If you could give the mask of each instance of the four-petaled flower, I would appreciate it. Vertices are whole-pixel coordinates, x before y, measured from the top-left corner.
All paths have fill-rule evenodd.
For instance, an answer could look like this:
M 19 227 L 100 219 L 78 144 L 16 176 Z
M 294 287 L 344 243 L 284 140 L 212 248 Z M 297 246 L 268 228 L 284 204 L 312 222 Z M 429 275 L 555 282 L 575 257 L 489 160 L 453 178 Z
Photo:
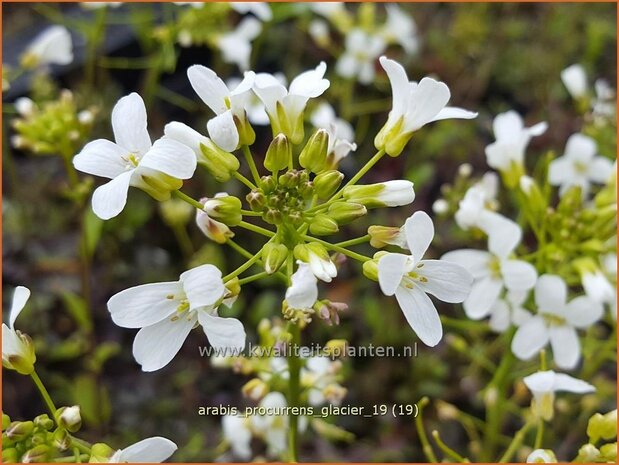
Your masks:
M 345 47 L 345 51 L 340 57 L 336 65 L 336 71 L 341 77 L 350 78 L 356 77 L 361 84 L 369 84 L 373 82 L 375 77 L 375 64 L 376 60 L 385 50 L 387 45 L 384 39 L 379 35 L 371 34 L 359 28 L 355 28 L 346 34 Z
M 456 303 L 464 301 L 470 292 L 473 278 L 469 272 L 459 265 L 443 260 L 421 260 L 434 236 L 434 227 L 431 219 L 426 213 L 421 211 L 413 214 L 405 223 L 405 231 L 408 245 L 411 255 L 396 253 L 387 253 L 378 260 L 378 279 L 381 290 L 387 296 L 395 295 L 398 302 L 410 326 L 427 346 L 435 346 L 442 339 L 442 326 L 437 310 L 427 294 L 428 293 L 445 302 Z

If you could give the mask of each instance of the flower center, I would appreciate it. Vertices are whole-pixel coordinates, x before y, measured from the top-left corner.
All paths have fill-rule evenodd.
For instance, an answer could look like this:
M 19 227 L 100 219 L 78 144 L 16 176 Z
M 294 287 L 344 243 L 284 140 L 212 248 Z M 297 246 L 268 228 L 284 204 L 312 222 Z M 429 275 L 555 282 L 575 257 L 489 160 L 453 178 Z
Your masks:
M 424 263 L 420 263 L 415 266 L 416 270 L 411 271 L 404 275 L 402 280 L 401 285 L 409 289 L 412 289 L 416 283 L 427 283 L 428 279 L 426 276 L 419 274 L 418 270 L 424 267 Z
M 580 162 L 575 162 L 574 165 L 574 170 L 579 174 L 584 174 L 586 173 L 588 168 L 586 163 Z
M 566 324 L 566 320 L 563 317 L 553 314 L 544 313 L 543 316 L 544 319 L 549 326 L 562 326 Z
M 495 278 L 501 278 L 501 265 L 500 260 L 496 257 L 492 257 L 488 265 L 490 272 L 491 276 Z
M 136 168 L 137 167 L 139 163 L 141 158 L 139 154 L 135 153 L 130 153 L 124 157 L 122 158 L 125 160 L 126 164 L 126 168 L 127 170 Z

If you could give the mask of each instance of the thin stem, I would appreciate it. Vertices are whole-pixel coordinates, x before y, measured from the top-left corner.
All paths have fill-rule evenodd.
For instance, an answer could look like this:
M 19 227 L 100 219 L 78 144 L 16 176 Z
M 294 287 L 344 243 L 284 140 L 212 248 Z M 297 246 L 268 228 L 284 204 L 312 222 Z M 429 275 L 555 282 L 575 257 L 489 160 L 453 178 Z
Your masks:
M 500 458 L 498 463 L 505 463 L 510 461 L 512 457 L 520 446 L 524 440 L 526 434 L 530 428 L 534 423 L 531 421 L 527 421 L 523 426 L 514 436 L 514 438 L 501 458 Z
M 353 239 L 337 243 L 334 245 L 341 247 L 349 247 L 362 244 L 367 242 L 370 241 L 371 237 L 368 233 L 367 235 Z
M 271 276 L 265 271 L 259 273 L 240 279 L 238 282 L 239 285 L 243 285 L 260 279 L 265 278 Z
M 300 377 L 301 365 L 300 360 L 293 349 L 288 359 L 289 371 L 289 397 L 288 401 L 290 406 L 295 407 L 300 406 Z M 290 418 L 290 425 L 288 441 L 289 449 L 289 460 L 292 462 L 298 462 L 298 416 L 292 415 Z M 292 344 L 298 347 L 300 344 L 300 329 L 298 325 L 292 323 L 290 330 L 292 337 Z
M 182 200 L 191 205 L 195 208 L 200 210 L 204 210 L 204 206 L 200 202 L 185 194 L 179 190 L 177 190 L 172 192 L 175 196 Z
M 261 179 L 251 152 L 247 145 L 243 145 L 242 148 L 245 158 L 249 166 L 253 178 L 255 183 L 259 185 Z
M 261 212 L 256 212 L 249 210 L 241 209 L 240 211 L 243 216 L 259 217 L 263 215 L 262 214 Z
M 349 257 L 361 262 L 365 262 L 371 260 L 371 258 L 351 251 L 335 244 L 332 244 L 326 241 L 310 236 L 304 234 L 300 237 L 305 240 L 309 242 L 317 242 L 327 248 L 343 254 Z
M 439 448 L 447 455 L 454 459 L 460 463 L 471 463 L 468 459 L 462 456 L 445 444 L 440 437 L 438 430 L 433 430 L 432 435 Z
M 276 233 L 268 230 L 259 226 L 248 223 L 244 221 L 242 221 L 237 225 L 239 226 L 256 233 L 261 234 L 268 237 L 274 237 Z
M 252 257 L 246 262 L 235 270 L 224 277 L 222 281 L 226 282 L 234 278 L 242 273 L 248 269 L 256 263 L 260 258 L 262 250 L 264 247 L 259 251 Z
M 540 449 L 542 445 L 544 432 L 544 422 L 543 418 L 540 417 L 537 422 L 537 426 L 534 449 Z
M 39 391 L 47 407 L 51 414 L 51 418 L 55 420 L 55 416 L 57 409 L 54 404 L 52 399 L 40 378 L 34 369 L 30 375 Z
M 194 251 L 193 244 L 185 226 L 181 224 L 175 224 L 172 228 L 174 234 L 185 258 L 188 259 L 193 255 Z
M 254 184 L 248 179 L 247 178 L 237 171 L 236 171 L 232 173 L 233 177 L 241 182 L 245 185 L 250 189 L 252 190 L 257 189 L 257 186 Z
M 423 397 L 418 403 L 418 414 L 415 418 L 415 423 L 419 438 L 422 445 L 422 449 L 425 455 L 429 462 L 436 463 L 438 462 L 437 458 L 428 440 L 425 430 L 423 426 L 422 413 L 425 406 L 429 403 L 429 399 L 427 397 Z
M 71 188 L 75 188 L 79 183 L 79 178 L 77 172 L 74 167 L 72 161 L 72 154 L 64 155 L 63 153 L 62 157 L 64 165 L 65 170 L 69 180 L 69 184 Z
M 254 254 L 253 254 L 229 238 L 226 242 L 227 244 L 240 254 L 246 258 L 252 258 Z M 287 284 L 288 280 L 286 276 L 280 270 L 274 274 L 278 277 L 283 280 L 283 282 Z M 262 266 L 263 262 L 260 259 L 257 263 Z
M 71 440 L 73 445 L 81 451 L 86 453 L 90 455 L 91 451 L 92 445 L 86 441 L 73 436 L 71 436 Z

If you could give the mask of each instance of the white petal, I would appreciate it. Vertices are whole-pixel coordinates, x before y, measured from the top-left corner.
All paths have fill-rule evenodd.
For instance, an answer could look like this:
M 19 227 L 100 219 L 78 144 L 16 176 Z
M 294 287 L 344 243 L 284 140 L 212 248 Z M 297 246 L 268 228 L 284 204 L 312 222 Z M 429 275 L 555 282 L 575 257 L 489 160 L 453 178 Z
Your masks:
M 506 260 L 501 263 L 501 273 L 506 287 L 510 290 L 521 291 L 530 289 L 534 287 L 537 279 L 537 271 L 532 265 L 524 261 L 518 260 Z
M 246 425 L 246 419 L 240 416 L 226 415 L 222 417 L 222 428 L 224 436 L 229 443 L 235 455 L 244 460 L 250 460 L 252 453 L 250 443 L 251 445 L 252 434 Z
M 404 114 L 406 110 L 406 106 L 410 96 L 411 88 L 405 69 L 397 62 L 382 56 L 379 60 L 389 79 L 391 87 L 393 100 L 392 111 L 397 117 Z
M 257 19 L 252 17 L 248 17 L 241 20 L 234 31 L 234 34 L 239 36 L 248 41 L 252 41 L 261 33 L 262 29 L 262 23 Z
M 413 107 L 408 109 L 405 122 L 405 131 L 413 131 L 432 121 L 446 105 L 450 97 L 450 91 L 446 84 L 428 77 L 424 77 L 413 92 L 412 97 Z
M 117 144 L 131 153 L 143 155 L 151 148 L 151 140 L 147 128 L 147 116 L 144 102 L 140 96 L 136 93 L 131 93 L 118 101 L 114 107 L 111 116 L 114 135 Z
M 209 342 L 213 348 L 220 350 L 228 348 L 242 351 L 245 347 L 246 334 L 243 325 L 238 319 L 232 318 L 224 318 L 217 316 L 211 315 L 205 311 L 199 311 L 198 315 L 199 321 L 206 335 Z
M 501 280 L 489 276 L 473 283 L 470 294 L 463 303 L 463 307 L 468 317 L 472 319 L 480 319 L 486 317 L 497 300 L 503 288 L 503 284 Z
M 406 220 L 405 225 L 405 229 L 408 247 L 415 263 L 419 262 L 423 257 L 434 237 L 434 228 L 433 223 L 428 214 L 422 211 L 419 211 L 414 213 L 411 217 Z
M 254 91 L 266 107 L 266 110 L 269 114 L 274 115 L 276 110 L 276 102 L 282 100 L 288 93 L 286 89 L 276 77 L 267 73 L 260 73 L 255 75 L 254 86 Z
M 397 253 L 388 253 L 380 258 L 378 262 L 378 280 L 381 290 L 385 295 L 390 296 L 394 295 L 401 282 L 402 278 L 406 272 L 407 264 L 411 258 L 410 256 Z
M 496 116 L 493 121 L 493 132 L 497 141 L 499 140 L 512 142 L 517 138 L 519 138 L 524 128 L 524 124 L 521 116 L 517 112 L 510 110 Z
M 587 328 L 599 320 L 603 315 L 604 310 L 602 303 L 593 300 L 586 296 L 579 296 L 570 301 L 566 306 L 564 315 L 570 325 L 579 328 Z
M 413 202 L 415 198 L 414 185 L 412 182 L 405 180 L 393 180 L 382 183 L 383 188 L 376 197 L 388 207 L 394 207 L 407 205 Z M 416 212 L 420 214 L 424 212 Z
M 315 98 L 321 95 L 329 87 L 330 83 L 328 80 L 323 78 L 326 71 L 326 62 L 321 62 L 315 69 L 306 71 L 298 75 L 291 83 L 289 89 L 289 94 L 310 98 Z
M 558 311 L 561 312 L 565 308 L 567 296 L 567 287 L 565 281 L 560 277 L 556 275 L 544 274 L 538 278 L 535 288 L 535 301 L 539 309 L 553 313 Z
M 233 151 L 237 148 L 239 141 L 239 136 L 237 128 L 234 122 L 232 111 L 229 110 L 208 121 L 207 128 L 211 139 L 222 149 L 229 152 Z
M 126 203 L 127 199 L 128 190 L 134 170 L 121 174 L 107 183 L 97 188 L 94 192 L 92 198 L 92 208 L 94 213 L 101 219 L 106 220 L 116 216 L 122 211 Z
M 549 329 L 549 336 L 555 362 L 557 366 L 563 369 L 572 369 L 576 367 L 580 358 L 580 342 L 576 331 L 573 327 L 566 325 L 560 326 L 551 326 Z
M 560 185 L 566 183 L 571 183 L 575 176 L 576 175 L 573 162 L 564 156 L 553 160 L 549 163 L 548 179 L 551 185 Z
M 541 135 L 546 132 L 548 128 L 548 124 L 545 122 L 541 122 L 534 125 L 527 129 L 527 132 L 532 136 L 537 136 Z
M 129 156 L 129 152 L 113 142 L 103 139 L 97 139 L 87 144 L 73 159 L 73 164 L 76 169 L 82 172 L 112 179 L 126 171 L 127 162 L 123 157 Z
M 136 335 L 133 345 L 133 355 L 137 362 L 142 366 L 142 370 L 146 372 L 150 372 L 158 370 L 166 366 L 174 357 L 178 352 L 197 321 L 197 317 L 193 315 L 189 318 L 185 313 L 174 321 L 168 318 L 153 325 L 142 328 Z
M 187 75 L 194 90 L 204 102 L 214 113 L 218 115 L 224 112 L 228 109 L 226 104 L 225 99 L 230 94 L 229 90 L 223 80 L 221 80 L 213 70 L 201 65 L 193 65 L 188 68 Z
M 517 330 L 512 341 L 511 349 L 515 356 L 522 360 L 528 360 L 538 353 L 542 348 L 546 346 L 549 340 L 549 331 L 542 317 L 538 315 L 531 318 L 520 326 Z
M 195 153 L 191 148 L 175 140 L 168 138 L 163 138 L 156 141 L 152 147 L 140 161 L 139 166 L 143 168 L 150 168 L 161 172 L 178 179 L 188 179 L 192 177 L 195 171 L 197 162 Z
M 434 305 L 430 299 L 420 288 L 415 286 L 411 289 L 403 287 L 399 287 L 396 291 L 396 298 L 409 324 L 424 344 L 433 347 L 439 343 L 443 334 L 441 321 L 437 311 Z
M 488 235 L 488 248 L 490 252 L 499 257 L 507 257 L 515 248 L 520 241 L 522 236 L 522 231 L 519 225 L 513 221 L 495 212 L 484 210 L 479 216 L 478 226 Z
M 582 394 L 586 393 L 595 392 L 596 388 L 592 385 L 584 381 L 562 373 L 558 373 L 555 377 L 554 384 L 554 391 L 560 391 L 578 393 Z
M 583 162 L 583 163 L 591 161 L 596 154 L 597 150 L 597 145 L 594 139 L 579 133 L 577 133 L 570 136 L 566 144 L 565 152 L 565 156 L 572 160 Z
M 419 264 L 421 268 L 417 267 L 414 271 L 427 278 L 427 282 L 420 282 L 419 284 L 425 292 L 433 295 L 442 301 L 450 303 L 459 303 L 465 300 L 470 293 L 473 281 L 473 276 L 463 267 L 455 263 L 444 260 L 422 260 Z
M 448 119 L 473 119 L 477 117 L 479 113 L 469 111 L 461 108 L 455 107 L 446 107 L 439 111 L 439 112 L 430 122 Z
M 200 144 L 208 145 L 209 139 L 184 123 L 173 121 L 175 122 L 168 123 L 164 128 L 165 137 L 175 140 L 191 148 L 197 157 L 202 157 L 200 146 Z
M 481 279 L 488 276 L 490 272 L 489 268 L 492 257 L 488 252 L 480 250 L 468 249 L 462 249 L 449 252 L 443 255 L 440 259 L 454 262 L 462 266 L 470 272 L 475 279 Z
M 587 173 L 590 180 L 597 183 L 604 184 L 608 182 L 610 177 L 614 172 L 613 164 L 608 158 L 601 156 L 596 156 L 589 165 Z
M 561 78 L 571 96 L 575 98 L 580 98 L 585 96 L 588 90 L 586 74 L 583 67 L 578 64 L 574 64 L 565 69 L 561 73 Z
M 268 3 L 262 2 L 230 2 L 230 6 L 236 11 L 241 14 L 253 13 L 256 16 L 263 21 L 270 21 L 272 18 L 272 12 Z
M 140 328 L 154 324 L 165 319 L 174 313 L 179 305 L 179 301 L 168 297 L 182 294 L 182 288 L 179 282 L 163 282 L 142 285 L 129 288 L 114 295 L 107 302 L 108 309 L 115 324 L 127 328 Z
M 298 269 L 291 277 L 291 286 L 287 289 L 285 298 L 288 304 L 291 308 L 298 309 L 312 308 L 318 297 L 317 279 L 312 272 L 308 264 L 303 263 L 299 263 Z
M 13 295 L 11 308 L 9 316 L 9 326 L 12 330 L 14 328 L 14 324 L 16 319 L 21 312 L 25 306 L 27 302 L 30 297 L 31 293 L 29 289 L 23 286 L 17 286 L 14 291 Z
M 176 443 L 162 437 L 152 437 L 140 441 L 122 450 L 120 454 L 119 463 L 160 463 L 169 458 L 177 449 Z
M 200 307 L 211 306 L 215 304 L 225 293 L 225 287 L 222 278 L 221 271 L 216 267 L 209 264 L 205 264 L 186 271 L 180 275 L 180 280 L 192 310 Z
M 28 52 L 37 56 L 40 60 L 42 64 L 54 64 L 65 65 L 70 64 L 73 60 L 73 49 L 71 36 L 69 32 L 64 26 L 55 25 L 46 29 L 36 37 L 28 48 Z
M 490 314 L 489 325 L 491 329 L 497 332 L 503 332 L 509 328 L 511 322 L 509 305 L 503 300 L 497 300 L 494 305 L 491 309 Z
M 244 37 L 233 32 L 225 34 L 218 39 L 217 44 L 221 52 L 223 61 L 227 63 L 236 64 L 242 71 L 249 69 L 249 64 L 251 53 L 251 43 Z
M 556 378 L 557 374 L 551 370 L 546 371 L 540 371 L 527 376 L 523 378 L 523 382 L 532 393 L 537 394 L 541 394 L 553 392 L 555 391 Z

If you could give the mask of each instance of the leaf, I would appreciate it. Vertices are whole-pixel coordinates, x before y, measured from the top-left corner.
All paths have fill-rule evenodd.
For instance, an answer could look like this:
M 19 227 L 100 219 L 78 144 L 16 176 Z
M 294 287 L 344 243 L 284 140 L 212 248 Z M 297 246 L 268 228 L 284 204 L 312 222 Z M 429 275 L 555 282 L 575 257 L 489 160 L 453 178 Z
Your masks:
M 69 291 L 64 291 L 61 296 L 66 310 L 73 318 L 78 326 L 85 331 L 89 333 L 93 331 L 93 324 L 90 312 L 86 301 L 80 296 Z
M 94 214 L 91 208 L 87 208 L 84 214 L 83 221 L 83 231 L 82 242 L 83 252 L 88 259 L 92 258 L 101 237 L 101 234 L 104 222 Z
M 76 404 L 80 406 L 82 418 L 85 422 L 95 426 L 99 426 L 105 423 L 109 420 L 111 413 L 111 406 L 108 392 L 106 388 L 98 382 L 95 376 L 86 374 L 78 377 L 74 380 L 73 397 Z

